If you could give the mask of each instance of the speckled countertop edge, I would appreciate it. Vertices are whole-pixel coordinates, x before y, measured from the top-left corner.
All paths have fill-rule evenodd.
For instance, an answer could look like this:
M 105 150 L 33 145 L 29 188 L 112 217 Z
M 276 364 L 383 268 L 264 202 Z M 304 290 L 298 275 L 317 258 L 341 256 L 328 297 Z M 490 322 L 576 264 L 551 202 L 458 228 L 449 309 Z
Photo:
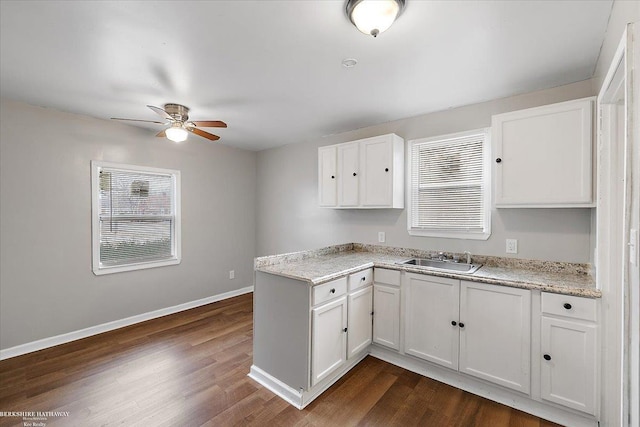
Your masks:
M 477 264 L 483 264 L 482 268 L 471 274 L 448 272 L 398 263 L 409 258 L 420 257 L 429 257 L 437 252 L 354 243 L 349 243 L 313 250 L 256 258 L 253 264 L 256 270 L 307 282 L 311 285 L 321 284 L 371 267 L 378 267 L 408 272 L 427 274 L 435 276 L 492 284 L 593 298 L 601 298 L 601 291 L 597 289 L 588 264 L 581 264 L 494 257 L 474 255 L 472 261 Z M 463 259 L 463 254 L 447 254 L 458 255 Z

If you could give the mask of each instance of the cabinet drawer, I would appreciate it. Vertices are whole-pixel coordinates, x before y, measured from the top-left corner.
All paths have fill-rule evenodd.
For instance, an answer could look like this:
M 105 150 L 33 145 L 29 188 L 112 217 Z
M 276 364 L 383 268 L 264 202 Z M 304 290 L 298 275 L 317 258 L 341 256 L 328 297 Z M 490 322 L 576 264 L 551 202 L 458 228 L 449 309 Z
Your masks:
M 347 277 L 343 277 L 321 285 L 313 286 L 313 296 L 312 305 L 317 305 L 330 300 L 339 296 L 346 294 L 347 288 Z
M 359 288 L 372 284 L 373 280 L 373 270 L 374 269 L 371 268 L 349 275 L 349 283 L 348 281 L 349 288 L 349 292 Z
M 396 286 L 400 286 L 400 271 L 396 270 L 392 270 L 379 268 L 376 268 L 374 273 L 375 277 L 375 283 L 381 283 Z
M 549 314 L 591 321 L 596 321 L 597 302 L 595 299 L 542 292 L 542 313 Z

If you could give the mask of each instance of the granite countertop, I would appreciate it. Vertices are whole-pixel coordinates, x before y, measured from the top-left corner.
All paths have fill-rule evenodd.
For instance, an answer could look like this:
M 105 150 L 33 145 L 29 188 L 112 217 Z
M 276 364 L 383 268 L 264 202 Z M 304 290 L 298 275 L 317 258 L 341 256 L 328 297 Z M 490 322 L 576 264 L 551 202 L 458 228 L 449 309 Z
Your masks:
M 436 276 L 528 289 L 536 289 L 544 291 L 593 298 L 601 298 L 601 292 L 595 286 L 595 281 L 587 264 L 564 263 L 483 256 L 473 256 L 473 263 L 484 265 L 472 274 L 437 270 L 424 267 L 399 264 L 399 262 L 415 257 L 428 259 L 434 252 L 352 243 L 342 245 L 337 245 L 315 250 L 256 258 L 254 264 L 255 270 L 303 281 L 314 286 L 371 267 L 377 267 Z

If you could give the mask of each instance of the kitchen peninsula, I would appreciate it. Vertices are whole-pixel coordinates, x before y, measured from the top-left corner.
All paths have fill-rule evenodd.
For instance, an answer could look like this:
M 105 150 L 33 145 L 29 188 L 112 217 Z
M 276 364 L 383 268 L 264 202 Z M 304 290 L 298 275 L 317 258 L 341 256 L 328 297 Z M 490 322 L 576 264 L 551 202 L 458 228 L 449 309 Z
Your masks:
M 575 425 L 595 425 L 598 408 L 596 404 L 597 330 L 600 291 L 596 289 L 589 265 L 472 255 L 472 262 L 483 266 L 471 274 L 402 263 L 412 258 L 435 258 L 437 252 L 350 243 L 309 251 L 255 258 L 254 322 L 254 360 L 250 376 L 299 408 L 303 408 L 365 357 L 371 355 L 410 370 L 493 400 L 560 423 Z M 445 254 L 459 259 L 463 254 Z

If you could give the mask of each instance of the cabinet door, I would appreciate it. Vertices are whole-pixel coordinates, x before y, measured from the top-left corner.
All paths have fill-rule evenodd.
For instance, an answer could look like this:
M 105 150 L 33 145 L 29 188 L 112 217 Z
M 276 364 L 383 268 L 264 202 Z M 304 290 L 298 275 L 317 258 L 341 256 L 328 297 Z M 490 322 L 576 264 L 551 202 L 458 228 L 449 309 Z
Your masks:
M 399 351 L 400 345 L 400 290 L 399 288 L 382 285 L 374 284 L 374 305 L 373 340 L 374 342 Z
M 359 156 L 359 146 L 357 142 L 338 145 L 337 149 L 338 171 L 338 205 L 342 207 L 355 207 L 359 205 Z
M 329 146 L 327 147 L 320 147 L 318 151 L 318 171 L 319 193 L 319 206 L 334 207 L 337 203 L 337 180 L 336 176 L 337 170 L 337 150 L 336 146 Z
M 459 331 L 458 323 L 459 313 L 459 280 L 448 279 L 408 273 L 406 277 L 405 314 L 405 335 L 404 348 L 406 353 L 453 369 L 458 369 Z
M 345 296 L 333 302 L 316 308 L 312 309 L 312 385 L 316 384 L 340 367 L 346 360 L 347 316 L 347 300 Z
M 392 207 L 393 203 L 393 141 L 389 136 L 378 138 L 373 138 L 363 141 L 360 146 L 360 165 L 362 165 L 361 198 L 363 206 Z
M 359 354 L 371 344 L 372 338 L 372 321 L 373 299 L 373 290 L 372 285 L 353 293 L 348 296 L 348 325 L 347 342 L 348 346 L 347 359 Z
M 495 144 L 496 191 L 495 196 L 496 207 L 517 207 L 592 206 L 592 127 L 593 103 L 592 99 L 583 99 L 492 116 L 492 132 Z
M 459 371 L 529 395 L 530 389 L 531 296 L 529 290 L 462 281 L 460 293 L 460 350 Z
M 591 414 L 595 414 L 596 388 L 596 325 L 573 321 L 542 317 L 542 349 L 543 359 L 541 363 L 541 397 L 546 400 Z

